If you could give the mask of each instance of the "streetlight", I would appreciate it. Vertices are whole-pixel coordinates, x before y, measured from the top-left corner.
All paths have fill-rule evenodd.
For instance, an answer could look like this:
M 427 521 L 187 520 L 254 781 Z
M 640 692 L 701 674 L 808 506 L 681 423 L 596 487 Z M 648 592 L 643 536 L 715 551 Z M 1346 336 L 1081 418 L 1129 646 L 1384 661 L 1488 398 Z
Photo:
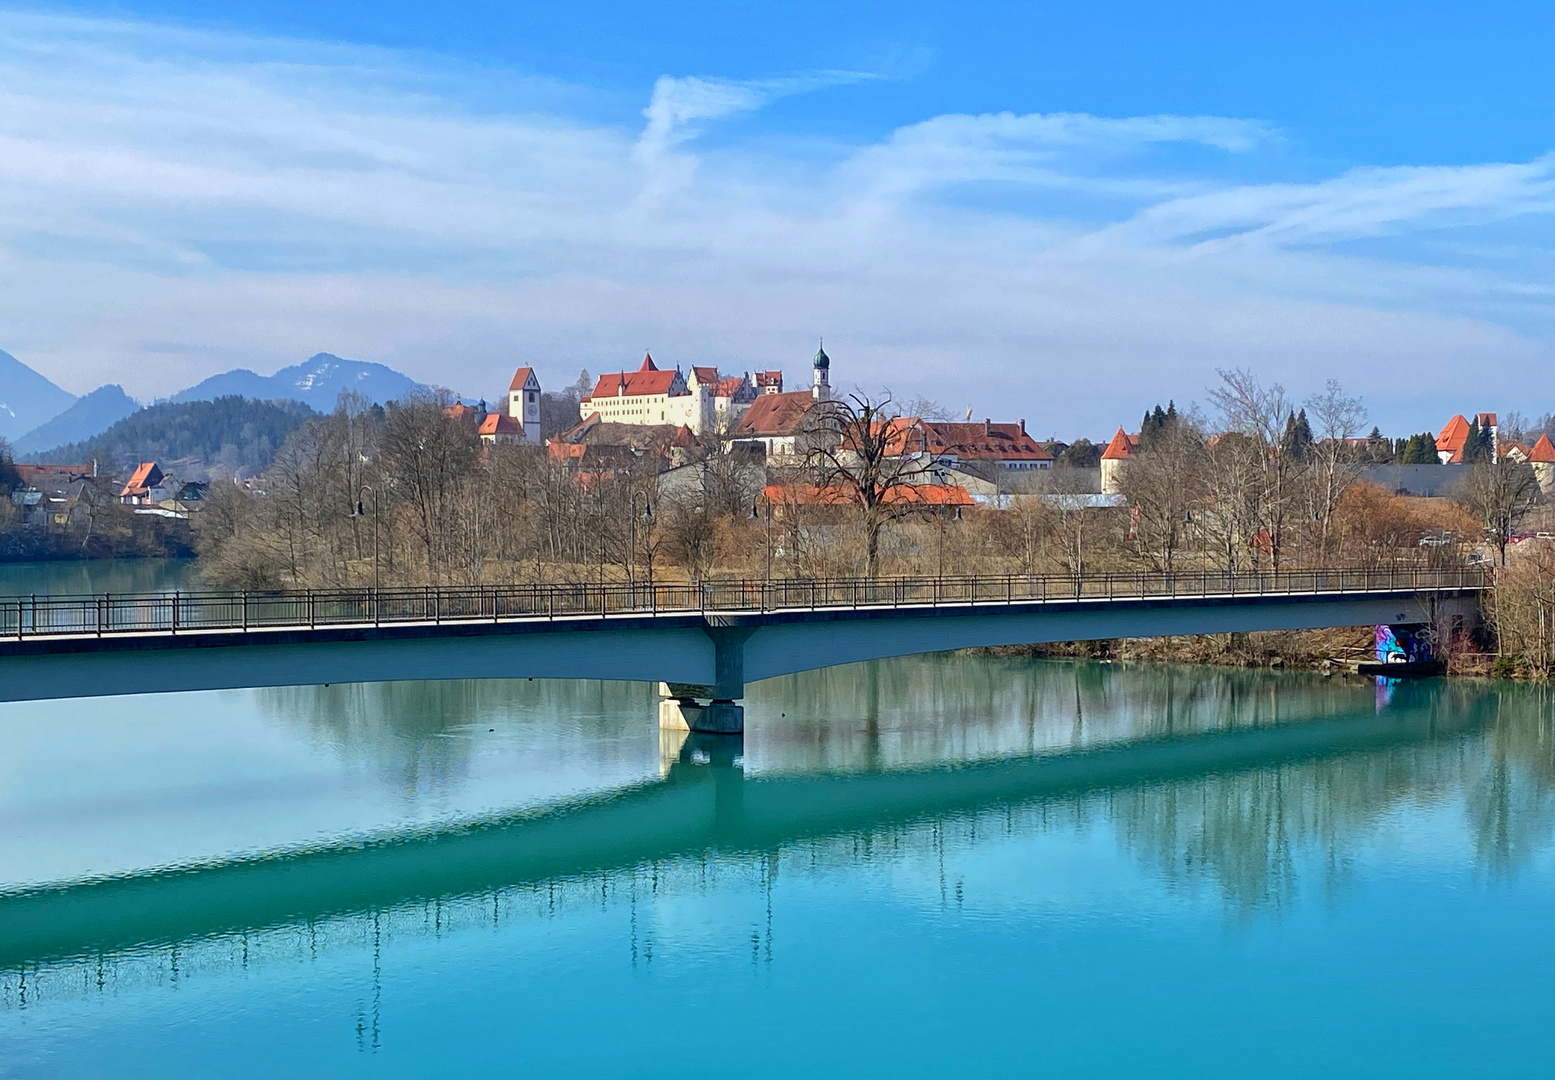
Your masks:
M 937 580 L 942 580 L 945 531 L 945 526 L 948 515 L 943 507 L 936 514 L 939 525 L 938 559 L 937 570 Z M 954 507 L 952 520 L 961 521 L 961 507 L 958 505 Z
M 631 495 L 630 526 L 630 534 L 628 558 L 628 577 L 632 605 L 635 606 L 635 589 L 636 525 L 637 521 L 636 502 L 639 495 L 643 497 L 643 507 L 642 516 L 645 521 L 651 521 L 652 515 L 648 493 L 644 491 L 636 491 Z
M 363 491 L 372 491 L 374 498 L 374 531 L 373 535 L 374 565 L 373 587 L 376 594 L 379 587 L 379 523 L 380 517 L 378 493 L 372 485 L 368 484 L 360 487 L 357 493 L 358 497 L 355 509 L 350 516 L 354 518 L 365 517 L 364 507 L 361 495 Z
M 765 502 L 766 534 L 766 547 L 765 580 L 771 582 L 772 554 L 771 530 L 772 522 L 772 507 L 770 498 L 763 497 L 761 502 L 753 503 L 751 514 L 753 520 L 758 519 L 760 506 Z

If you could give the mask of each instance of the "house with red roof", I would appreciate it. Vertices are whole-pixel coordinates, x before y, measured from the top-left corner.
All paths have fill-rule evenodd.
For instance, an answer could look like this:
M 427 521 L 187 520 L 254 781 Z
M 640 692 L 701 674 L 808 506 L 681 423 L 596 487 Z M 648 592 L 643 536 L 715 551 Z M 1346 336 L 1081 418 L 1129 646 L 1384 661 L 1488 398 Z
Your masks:
M 128 505 L 148 505 L 153 502 L 152 491 L 164 482 L 164 474 L 156 462 L 141 462 L 135 469 L 119 493 L 119 500 Z
M 810 390 L 801 392 L 760 394 L 730 430 L 729 437 L 734 444 L 761 445 L 769 458 L 796 459 L 805 455 L 819 430 L 810 414 L 821 403 Z

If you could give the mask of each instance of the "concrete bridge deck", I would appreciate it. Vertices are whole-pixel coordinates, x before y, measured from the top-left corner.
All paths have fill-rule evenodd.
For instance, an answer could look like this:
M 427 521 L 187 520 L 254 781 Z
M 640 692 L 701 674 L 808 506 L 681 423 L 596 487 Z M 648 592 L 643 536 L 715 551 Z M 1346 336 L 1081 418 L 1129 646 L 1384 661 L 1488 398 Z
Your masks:
M 1474 613 L 1487 579 L 1477 570 L 1292 570 L 1251 574 L 1135 574 L 1074 578 L 1049 576 L 741 581 L 689 585 L 563 584 L 404 589 L 0 598 L 0 701 L 345 682 L 486 678 L 590 678 L 677 683 L 713 706 L 689 706 L 688 719 L 697 729 L 739 731 L 744 682 L 857 661 L 962 648 L 1098 639 L 1430 622 Z

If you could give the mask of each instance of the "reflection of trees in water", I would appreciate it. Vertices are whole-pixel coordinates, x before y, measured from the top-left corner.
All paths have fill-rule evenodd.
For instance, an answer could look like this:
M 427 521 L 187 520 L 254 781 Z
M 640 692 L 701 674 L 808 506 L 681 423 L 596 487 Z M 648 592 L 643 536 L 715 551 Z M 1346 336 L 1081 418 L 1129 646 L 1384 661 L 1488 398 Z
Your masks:
M 1485 761 L 1466 787 L 1465 809 L 1474 839 L 1477 861 L 1488 877 L 1510 878 L 1549 838 L 1555 813 L 1555 723 L 1551 714 L 1555 700 L 1546 684 L 1499 692 L 1497 713 L 1482 751 Z
M 480 734 L 500 725 L 510 731 L 516 723 L 529 733 L 543 728 L 550 735 L 576 740 L 578 747 L 603 746 L 628 725 L 646 730 L 654 723 L 656 698 L 651 687 L 641 684 L 592 681 L 526 680 L 419 681 L 268 688 L 255 691 L 262 710 L 288 726 L 303 731 L 315 743 L 327 745 L 345 759 L 366 764 L 391 786 L 407 795 L 440 789 L 465 779 Z
M 1493 876 L 1507 876 L 1550 841 L 1555 820 L 1555 725 L 1551 724 L 1546 690 L 1513 688 L 1489 694 L 1478 688 L 1448 685 L 1418 693 L 1434 719 L 1480 715 L 1485 725 L 1471 736 L 1449 736 L 1419 744 L 1111 793 L 1099 812 L 1112 823 L 1122 843 L 1174 884 L 1211 880 L 1232 907 L 1242 912 L 1285 909 L 1297 897 L 1303 860 L 1322 873 L 1326 889 L 1339 888 L 1348 874 L 1356 846 L 1385 816 L 1403 806 L 1460 804 L 1479 869 Z
M 748 926 L 764 963 L 781 954 L 781 938 L 774 946 L 772 912 L 785 901 L 775 882 L 877 875 L 912 900 L 945 906 L 982 902 L 967 864 L 986 859 L 989 844 L 1110 827 L 1122 851 L 1141 861 L 1170 886 L 1201 886 L 1223 898 L 1230 917 L 1287 910 L 1314 884 L 1330 894 L 1344 887 L 1356 852 L 1389 814 L 1412 807 L 1461 814 L 1478 868 L 1495 876 L 1511 874 L 1550 841 L 1555 815 L 1555 729 L 1545 691 L 1446 686 L 1400 694 L 1396 720 L 1421 734 L 1421 741 L 1377 746 L 1330 757 L 1079 794 L 991 801 L 980 806 L 823 835 L 795 837 L 761 850 L 708 850 L 453 896 L 416 901 L 289 925 L 0 973 L 0 1008 L 134 985 L 167 985 L 199 973 L 255 964 L 306 964 L 328 951 L 360 955 L 377 977 L 380 947 L 418 937 L 477 932 L 597 910 L 627 907 L 619 944 L 637 964 L 682 946 L 703 950 L 707 942 L 675 939 L 645 909 L 657 898 L 718 893 L 729 925 Z M 1127 680 L 1103 680 L 1095 689 L 1118 697 Z M 484 717 L 480 701 L 456 696 L 469 716 Z M 1172 705 L 1175 725 L 1185 722 L 1179 695 Z M 1234 678 L 1223 686 L 1241 693 L 1249 684 Z M 726 766 L 725 776 L 738 782 L 738 767 Z
M 754 688 L 746 737 L 747 759 L 760 771 L 860 770 L 961 761 L 1075 749 L 1156 735 L 1185 734 L 1374 712 L 1374 697 L 1369 683 L 1308 674 L 938 654 L 827 669 L 773 680 Z

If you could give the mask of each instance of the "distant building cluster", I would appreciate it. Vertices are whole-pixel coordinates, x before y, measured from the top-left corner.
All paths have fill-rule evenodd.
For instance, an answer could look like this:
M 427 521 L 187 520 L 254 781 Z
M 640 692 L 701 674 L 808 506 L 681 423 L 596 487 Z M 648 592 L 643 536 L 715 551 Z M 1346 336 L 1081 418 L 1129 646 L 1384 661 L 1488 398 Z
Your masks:
M 724 453 L 748 467 L 802 463 L 828 429 L 821 419 L 834 404 L 830 358 L 822 346 L 811 360 L 808 384 L 803 390 L 786 390 L 784 372 L 775 369 L 724 375 L 716 366 L 664 369 L 647 353 L 635 369 L 600 374 L 578 402 L 578 423 L 543 442 L 549 459 L 574 469 L 581 480 L 658 462 L 661 489 L 699 484 L 700 465 L 710 453 Z M 919 465 L 908 470 L 918 491 L 897 497 L 949 503 L 996 500 L 1006 488 L 1005 475 L 1052 468 L 1055 455 L 1027 432 L 1025 421 L 948 422 L 920 417 L 894 417 L 886 434 L 892 457 Z M 489 413 L 484 404 L 451 406 L 449 416 L 476 427 L 485 442 L 538 443 L 540 386 L 530 367 L 515 373 L 505 412 Z M 825 501 L 825 492 L 812 492 L 801 501 Z M 954 488 L 958 494 L 932 493 L 929 488 Z

